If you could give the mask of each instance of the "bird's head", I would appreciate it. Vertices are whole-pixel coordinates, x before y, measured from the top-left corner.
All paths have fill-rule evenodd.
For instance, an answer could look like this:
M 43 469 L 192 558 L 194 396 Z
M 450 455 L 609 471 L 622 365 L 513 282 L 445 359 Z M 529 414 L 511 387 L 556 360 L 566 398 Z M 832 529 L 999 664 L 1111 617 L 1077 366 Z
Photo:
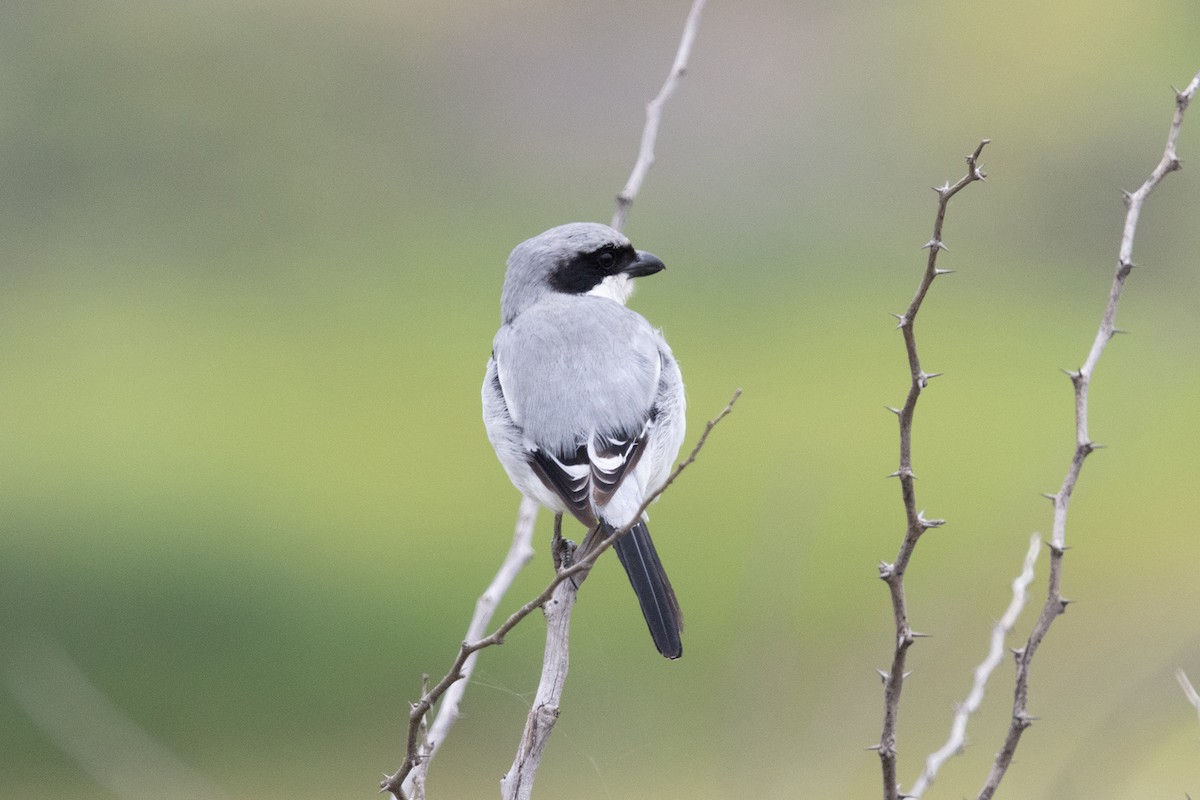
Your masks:
M 634 290 L 630 279 L 657 273 L 665 268 L 663 262 L 650 253 L 636 250 L 625 236 L 614 229 L 600 223 L 568 223 L 551 229 L 519 244 L 509 256 L 502 298 L 502 318 L 507 322 L 549 293 L 600 295 L 624 304 Z

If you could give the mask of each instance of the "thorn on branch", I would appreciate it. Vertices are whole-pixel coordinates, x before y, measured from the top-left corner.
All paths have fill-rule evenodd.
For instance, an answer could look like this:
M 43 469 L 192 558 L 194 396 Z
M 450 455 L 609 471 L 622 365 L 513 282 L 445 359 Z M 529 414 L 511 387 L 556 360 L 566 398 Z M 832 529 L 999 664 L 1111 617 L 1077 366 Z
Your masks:
M 918 540 L 924 531 L 945 524 L 945 520 L 928 520 L 918 508 L 915 498 L 911 454 L 911 429 L 914 410 L 919 396 L 931 380 L 942 374 L 924 372 L 918 357 L 914 321 L 935 278 L 954 270 L 938 269 L 935 264 L 940 251 L 949 249 L 943 241 L 943 225 L 949 202 L 957 193 L 972 182 L 984 179 L 985 175 L 978 164 L 978 158 L 988 140 L 984 139 L 967 158 L 967 174 L 952 183 L 948 180 L 940 186 L 930 187 L 939 196 L 931 237 L 923 247 L 929 251 L 927 263 L 912 301 L 903 314 L 893 314 L 903 332 L 911 382 L 903 410 L 888 408 L 900 418 L 900 439 L 899 468 L 888 477 L 900 477 L 907 525 L 903 542 L 894 563 L 880 562 L 879 575 L 890 587 L 895 631 L 893 661 L 888 673 L 880 673 L 885 683 L 884 724 L 879 747 L 885 800 L 915 796 L 901 792 L 897 778 L 895 738 L 896 723 L 904 679 L 911 673 L 904 670 L 907 650 L 916 639 L 927 635 L 912 630 L 908 621 L 904 582 L 904 574 Z
M 928 519 L 924 517 L 924 511 L 918 513 L 917 518 L 918 524 L 925 530 L 941 527 L 945 525 L 946 521 L 945 519 Z
M 990 143 L 990 139 L 981 139 L 981 141 L 974 152 L 966 157 L 969 170 L 973 179 L 982 181 L 986 179 L 986 175 L 982 169 L 982 165 L 978 165 L 978 160 L 985 146 Z
M 1083 377 L 1081 371 L 1077 370 L 1069 370 L 1064 368 L 1060 370 L 1071 379 L 1072 383 L 1078 386 Z

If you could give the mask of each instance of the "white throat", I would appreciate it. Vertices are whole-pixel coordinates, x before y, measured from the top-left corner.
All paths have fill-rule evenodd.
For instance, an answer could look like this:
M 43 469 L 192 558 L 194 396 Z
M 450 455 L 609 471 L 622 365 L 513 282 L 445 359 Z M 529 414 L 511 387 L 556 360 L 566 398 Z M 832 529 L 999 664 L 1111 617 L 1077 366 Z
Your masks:
M 586 293 L 587 295 L 608 298 L 624 306 L 634 291 L 634 284 L 628 275 L 622 273 L 605 277 L 602 282 Z

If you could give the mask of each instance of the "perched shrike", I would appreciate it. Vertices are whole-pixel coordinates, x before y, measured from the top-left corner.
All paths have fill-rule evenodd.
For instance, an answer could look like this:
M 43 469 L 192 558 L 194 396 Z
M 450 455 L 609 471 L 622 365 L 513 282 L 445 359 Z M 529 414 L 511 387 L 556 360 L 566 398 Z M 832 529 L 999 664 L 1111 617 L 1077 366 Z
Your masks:
M 665 265 L 650 253 L 635 250 L 622 233 L 597 223 L 573 223 L 553 228 L 516 246 L 508 260 L 501 300 L 501 326 L 495 338 L 482 390 L 483 414 L 488 436 L 508 476 L 522 493 L 554 511 L 571 514 L 590 529 L 598 525 L 601 536 L 632 523 L 643 502 L 667 480 L 685 434 L 685 395 L 680 370 L 662 334 L 624 304 L 634 289 L 630 280 L 662 271 Z M 669 659 L 681 656 L 682 613 L 652 541 L 643 515 L 614 546 L 632 584 L 657 649 Z

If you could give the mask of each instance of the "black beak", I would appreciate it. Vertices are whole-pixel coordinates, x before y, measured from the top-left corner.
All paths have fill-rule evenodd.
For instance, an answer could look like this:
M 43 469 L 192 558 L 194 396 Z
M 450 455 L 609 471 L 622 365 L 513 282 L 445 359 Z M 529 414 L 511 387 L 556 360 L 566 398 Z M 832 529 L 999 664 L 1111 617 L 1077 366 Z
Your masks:
M 643 251 L 636 251 L 637 258 L 621 271 L 625 274 L 632 278 L 638 278 L 654 274 L 665 269 L 665 264 L 657 257 L 650 253 Z

